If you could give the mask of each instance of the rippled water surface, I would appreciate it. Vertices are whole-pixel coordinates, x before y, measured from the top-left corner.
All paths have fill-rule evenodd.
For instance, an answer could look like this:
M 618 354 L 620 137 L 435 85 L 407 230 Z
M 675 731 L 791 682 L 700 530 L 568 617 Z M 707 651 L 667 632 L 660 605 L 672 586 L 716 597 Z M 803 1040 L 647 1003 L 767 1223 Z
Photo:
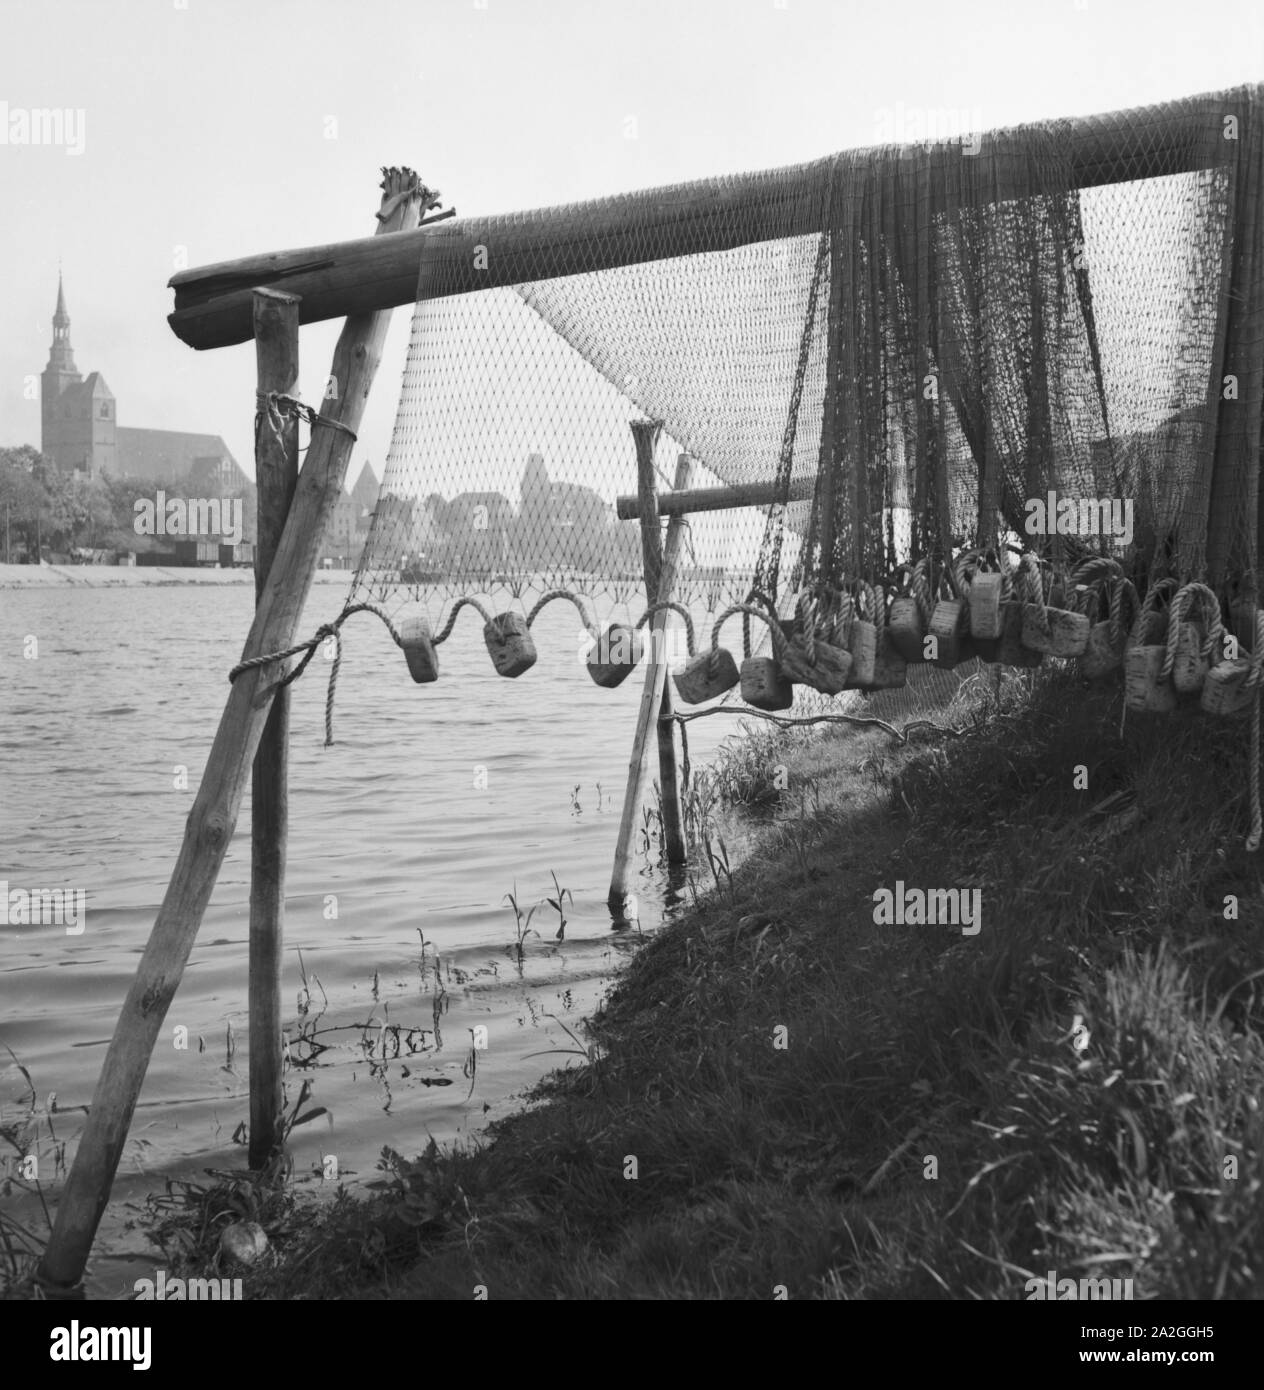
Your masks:
M 327 661 L 319 656 L 294 686 L 284 999 L 292 1044 L 291 1100 L 305 1077 L 329 1115 L 295 1131 L 295 1172 L 315 1174 L 321 1155 L 335 1155 L 344 1180 L 367 1179 L 384 1144 L 406 1152 L 467 1135 L 514 1108 L 523 1089 L 565 1057 L 623 955 L 635 948 L 637 933 L 613 931 L 605 903 L 641 681 L 637 673 L 615 692 L 595 688 L 576 658 L 573 616 L 556 604 L 536 624 L 540 664 L 517 682 L 495 676 L 473 618 L 441 648 L 442 680 L 419 688 L 378 620 L 362 614 L 347 623 L 332 748 L 322 747 Z M 0 874 L 12 886 L 86 889 L 86 931 L 0 926 L 0 1039 L 30 1072 L 43 1104 L 56 1092 L 51 1136 L 42 1124 L 41 1178 L 55 1170 L 60 1142 L 69 1161 L 112 1029 L 167 884 L 252 610 L 251 586 L 0 591 Z M 247 1116 L 246 976 L 250 834 L 249 796 L 146 1080 L 93 1266 L 90 1292 L 118 1296 L 141 1271 L 149 1247 L 124 1228 L 129 1204 L 162 1187 L 162 1176 L 245 1162 L 234 1133 Z M 504 896 L 515 890 L 525 910 L 553 892 L 551 871 L 573 895 L 563 942 L 551 908 L 536 911 L 521 971 L 513 952 L 514 916 Z M 642 856 L 637 862 L 642 931 L 658 925 L 671 894 L 663 874 Z M 690 725 L 693 763 L 707 760 L 735 722 L 721 718 Z M 300 629 L 307 633 L 340 611 L 342 590 L 318 584 Z M 9 1121 L 25 1085 L 0 1046 L 0 1105 Z M 471 1028 L 489 1030 L 470 1093 Z M 38 638 L 38 657 L 23 657 L 27 637 Z M 188 1029 L 188 1050 L 175 1047 L 176 1028 Z

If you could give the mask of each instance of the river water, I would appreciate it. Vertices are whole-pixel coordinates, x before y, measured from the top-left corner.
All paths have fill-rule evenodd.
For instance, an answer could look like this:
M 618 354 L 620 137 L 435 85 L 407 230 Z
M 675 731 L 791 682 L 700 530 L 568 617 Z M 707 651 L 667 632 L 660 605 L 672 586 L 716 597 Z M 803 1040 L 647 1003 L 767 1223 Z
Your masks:
M 293 689 L 284 1000 L 292 1061 L 286 1093 L 293 1104 L 305 1079 L 327 1114 L 293 1131 L 296 1180 L 326 1186 L 366 1180 L 384 1144 L 411 1155 L 428 1142 L 463 1139 L 520 1105 L 523 1089 L 567 1058 L 620 962 L 679 900 L 654 854 L 637 856 L 638 928 L 613 930 L 606 900 L 641 681 L 639 672 L 613 692 L 595 687 L 576 658 L 573 613 L 555 604 L 536 623 L 540 664 L 515 682 L 494 675 L 472 613 L 442 648 L 440 682 L 417 687 L 381 623 L 364 614 L 346 624 L 332 748 L 323 747 L 327 660 L 319 655 Z M 23 1147 L 38 1157 L 41 1184 L 55 1193 L 70 1160 L 120 1007 L 167 884 L 254 604 L 251 585 L 112 589 L 52 588 L 0 591 L 0 877 L 14 889 L 84 889 L 84 931 L 0 924 L 0 1125 L 14 1132 L 27 1110 L 25 1068 L 39 1098 Z M 153 1250 L 127 1222 L 166 1178 L 245 1164 L 239 1129 L 248 1116 L 246 999 L 250 821 L 248 793 L 224 867 L 150 1066 L 90 1271 L 90 1296 L 122 1297 L 155 1263 Z M 554 909 L 538 908 L 519 964 L 511 892 L 525 911 L 555 892 L 552 874 L 569 893 L 563 941 Z M 736 721 L 722 717 L 689 725 L 693 764 L 705 764 Z M 299 630 L 308 633 L 341 610 L 341 590 L 318 584 Z M 29 1200 L 11 1195 L 10 1209 L 38 1222 Z M 12 1174 L 15 1150 L 3 1143 L 0 1159 Z

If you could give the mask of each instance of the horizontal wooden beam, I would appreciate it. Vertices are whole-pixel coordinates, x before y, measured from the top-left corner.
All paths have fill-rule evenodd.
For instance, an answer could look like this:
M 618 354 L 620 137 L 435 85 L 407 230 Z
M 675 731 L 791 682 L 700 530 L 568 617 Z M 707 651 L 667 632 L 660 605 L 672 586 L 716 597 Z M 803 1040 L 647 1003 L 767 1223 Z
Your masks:
M 776 481 L 732 487 L 684 490 L 657 494 L 657 509 L 660 516 L 674 516 L 711 511 L 768 506 L 781 500 Z M 791 480 L 785 501 L 812 500 L 817 480 L 813 477 Z M 619 520 L 635 520 L 639 514 L 639 496 L 633 494 L 616 497 L 616 512 Z
M 615 197 L 500 216 L 469 218 L 406 232 L 248 257 L 179 272 L 169 283 L 175 292 L 175 310 L 168 318 L 174 333 L 195 349 L 209 349 L 247 341 L 252 333 L 252 291 L 263 286 L 299 295 L 304 324 L 414 303 L 423 261 L 432 296 L 439 297 L 734 247 L 821 230 L 821 184 L 833 156 L 798 166 L 653 189 Z M 1055 138 L 1067 148 L 1073 186 L 1081 188 L 1190 171 L 1231 159 L 1237 148 L 1221 136 L 1226 107 L 1252 90 L 1243 89 L 1053 124 Z M 962 186 L 968 184 L 970 157 L 959 139 L 936 146 L 961 158 Z M 1051 126 L 1043 123 L 983 135 L 982 140 L 1013 139 Z M 886 156 L 885 148 L 846 156 L 851 162 Z M 997 195 L 981 185 L 979 198 Z

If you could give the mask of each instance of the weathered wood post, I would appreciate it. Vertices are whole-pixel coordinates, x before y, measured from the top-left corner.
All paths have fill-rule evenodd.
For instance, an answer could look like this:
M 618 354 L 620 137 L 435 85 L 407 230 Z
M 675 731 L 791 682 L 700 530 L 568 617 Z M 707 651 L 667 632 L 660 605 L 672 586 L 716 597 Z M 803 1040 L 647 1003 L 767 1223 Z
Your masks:
M 281 1145 L 283 1105 L 281 980 L 284 927 L 286 849 L 288 830 L 288 749 L 290 692 L 288 686 L 276 692 L 255 758 L 252 777 L 252 865 L 249 938 L 249 1167 L 261 1170 Z M 255 451 L 258 507 L 255 568 L 257 602 L 261 597 L 298 481 L 298 415 L 277 410 L 268 399 L 272 393 L 297 398 L 300 300 L 295 296 L 266 289 L 255 289 L 253 311 L 258 393 Z
M 674 704 L 671 681 L 665 678 L 657 726 L 660 782 L 665 848 L 668 864 L 684 864 L 687 858 L 687 847 L 683 831 L 683 817 L 675 748 L 675 729 Z M 673 557 L 673 571 L 678 564 L 678 555 L 683 539 L 683 528 L 688 524 L 679 512 L 669 519 L 663 557 Z M 674 486 L 675 493 L 688 489 L 692 477 L 693 460 L 687 453 L 678 457 Z M 671 598 L 671 592 L 661 594 L 660 602 Z
M 642 796 L 646 752 L 651 724 L 661 716 L 667 673 L 662 634 L 668 614 L 659 612 L 650 619 L 650 653 L 628 774 L 608 905 L 615 920 L 626 920 L 635 914 L 635 898 L 628 890 L 634 830 Z M 653 454 L 662 422 L 634 421 L 632 425 L 638 460 L 638 497 L 647 597 L 651 603 L 667 601 L 672 596 L 684 522 L 669 528 L 666 547 L 661 536 Z M 674 783 L 674 747 L 671 753 Z
M 240 805 L 276 688 L 277 662 L 246 669 L 233 684 L 186 827 L 179 858 L 105 1057 L 84 1130 L 57 1212 L 54 1228 L 37 1274 L 43 1288 L 53 1296 L 78 1286 L 117 1170 L 151 1054 L 178 985 L 233 833 Z M 324 528 L 342 490 L 354 438 L 376 370 L 391 315 L 389 310 L 349 316 L 337 343 L 326 395 L 292 504 L 245 646 L 243 660 L 291 647 L 311 585 Z M 420 205 L 433 197 L 411 170 L 386 170 L 378 235 L 416 226 Z

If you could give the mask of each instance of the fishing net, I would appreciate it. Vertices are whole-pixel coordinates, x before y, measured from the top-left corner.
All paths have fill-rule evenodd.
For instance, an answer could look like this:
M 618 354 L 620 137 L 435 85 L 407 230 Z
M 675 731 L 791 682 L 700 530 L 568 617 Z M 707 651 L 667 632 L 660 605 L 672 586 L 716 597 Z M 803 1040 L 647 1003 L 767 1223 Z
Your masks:
M 1259 466 L 1264 355 L 1261 88 L 1249 87 L 1101 117 L 1051 122 L 935 144 L 879 147 L 742 179 L 723 179 L 542 211 L 437 225 L 428 234 L 394 434 L 370 535 L 350 598 L 423 614 L 440 635 L 462 597 L 528 617 L 541 596 L 562 591 L 588 607 L 588 626 L 640 618 L 647 606 L 632 420 L 662 422 L 653 452 L 657 489 L 723 490 L 723 509 L 688 512 L 673 596 L 692 612 L 703 649 L 716 616 L 762 592 L 789 619 L 799 596 L 866 582 L 893 593 L 903 567 L 922 561 L 947 571 L 961 554 L 1028 548 L 1056 573 L 1092 555 L 1113 557 L 1143 584 L 1163 575 L 1253 591 L 1259 539 Z M 1113 498 L 1115 511 L 1076 512 L 1079 529 L 1032 535 L 1030 501 Z M 770 635 L 746 613 L 731 619 L 750 653 Z

